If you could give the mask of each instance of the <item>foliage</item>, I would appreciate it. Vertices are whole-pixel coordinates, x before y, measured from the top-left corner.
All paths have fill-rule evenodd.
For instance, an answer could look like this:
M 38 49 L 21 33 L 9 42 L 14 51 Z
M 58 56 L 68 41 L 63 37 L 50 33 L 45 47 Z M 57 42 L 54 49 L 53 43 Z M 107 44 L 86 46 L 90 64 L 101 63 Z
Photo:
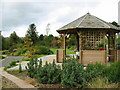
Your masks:
M 30 61 L 32 59 L 30 58 L 26 58 L 28 57 L 22 59 L 19 61 Z
M 78 59 L 76 58 L 71 58 L 64 60 L 64 63 L 62 65 L 62 72 L 61 79 L 61 83 L 63 86 L 68 88 L 73 87 L 77 87 L 81 88 L 85 86 L 86 80 L 85 82 L 84 71 L 84 66 L 82 64 L 78 63 Z
M 35 24 L 30 24 L 27 32 L 28 37 L 30 38 L 34 45 L 37 41 L 38 39 L 38 34 L 37 33 Z
M 45 63 L 47 64 L 42 67 L 42 63 L 41 59 L 38 63 L 38 60 L 36 58 L 32 58 L 30 62 L 28 63 L 26 68 L 28 72 L 28 75 L 33 78 L 35 78 L 39 81 L 38 82 L 45 84 L 56 83 L 60 82 L 61 78 L 60 77 L 61 71 L 60 67 L 55 64 L 55 62 L 54 62 L 51 64 Z
M 12 67 L 18 65 L 16 63 L 19 61 L 13 61 L 8 64 Z
M 25 67 L 28 73 L 27 72 L 28 76 L 30 76 L 31 78 L 35 78 L 36 77 L 38 68 L 41 67 L 41 59 L 39 64 L 38 66 L 38 62 L 37 58 L 31 58 L 30 62 L 26 64 L 28 65 Z
M 18 43 L 19 39 L 20 40 L 15 31 L 12 33 L 11 32 L 10 39 L 11 44 L 15 44 Z
M 18 65 L 16 63 L 20 61 L 11 61 L 8 66 L 6 66 L 5 65 L 4 70 L 8 70 L 7 69 Z
M 119 27 L 118 23 L 114 21 L 111 23 L 111 24 L 117 27 Z
M 9 50 L 4 50 L 3 49 L 2 54 L 9 54 Z
M 43 55 L 49 55 L 54 53 L 48 48 L 44 46 L 36 46 L 34 47 L 35 51 L 32 53 L 36 54 Z
M 4 59 L 6 57 L 4 56 L 0 56 L 0 59 Z
M 120 82 L 120 62 L 115 62 L 110 65 L 111 66 L 106 67 L 105 71 L 106 73 L 106 75 L 105 75 L 109 81 L 110 82 L 117 83 L 115 82 Z
M 20 63 L 19 65 L 19 73 L 23 72 L 22 71 L 22 67 Z
M 98 77 L 94 79 L 95 80 L 87 83 L 87 88 L 118 88 L 118 84 L 116 83 L 109 83 L 107 79 L 108 78 L 102 77 Z
M 54 63 L 49 63 L 49 65 L 46 61 L 46 64 L 42 67 L 38 69 L 37 76 L 37 80 L 41 83 L 46 84 L 50 84 L 59 83 L 61 80 L 61 68 L 55 64 L 55 61 L 52 62 Z
M 99 76 L 103 76 L 104 75 L 105 65 L 99 64 L 101 63 L 97 63 L 95 64 L 88 64 L 85 71 L 85 75 L 86 81 L 91 81 L 95 78 Z
M 111 82 L 114 83 L 119 83 L 120 81 L 120 74 L 119 76 L 120 70 L 120 62 L 116 62 L 110 65 L 111 66 L 106 66 L 99 63 L 93 64 L 89 64 L 84 70 L 84 66 L 83 65 L 79 63 L 77 58 L 72 58 L 64 59 L 62 66 L 62 69 L 61 67 L 56 65 L 55 62 L 47 64 L 49 63 L 45 62 L 47 63 L 43 66 L 42 65 L 42 61 L 37 60 L 37 58 L 32 58 L 29 63 L 28 63 L 26 68 L 29 76 L 37 79 L 39 83 L 48 84 L 61 83 L 64 87 L 69 88 L 77 87 L 82 88 L 84 88 L 86 85 L 90 87 L 94 87 L 95 85 L 95 83 L 99 83 L 100 81 L 100 85 L 97 86 L 102 87 L 108 87 L 103 85 L 104 83 L 108 85 L 110 87 L 115 86 L 116 88 L 116 84 L 110 84 Z M 100 80 L 99 78 L 104 78 L 104 80 Z

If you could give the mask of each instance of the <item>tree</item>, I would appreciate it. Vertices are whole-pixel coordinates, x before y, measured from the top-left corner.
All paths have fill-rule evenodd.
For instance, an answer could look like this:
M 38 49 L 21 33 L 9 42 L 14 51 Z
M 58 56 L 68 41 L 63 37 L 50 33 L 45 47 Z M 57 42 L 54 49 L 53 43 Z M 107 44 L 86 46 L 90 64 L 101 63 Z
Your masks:
M 28 37 L 30 38 L 33 43 L 33 45 L 37 42 L 38 38 L 38 33 L 37 33 L 35 24 L 30 24 L 27 32 Z
M 110 24 L 116 25 L 115 26 L 119 27 L 118 23 L 114 21 Z
M 9 49 L 10 41 L 11 40 L 7 40 L 9 39 L 4 37 L 2 36 L 1 35 L 2 41 L 2 50 L 6 50 Z
M 41 41 L 44 40 L 44 37 L 42 33 L 39 37 L 40 42 Z
M 10 39 L 11 45 L 16 44 L 20 41 L 20 39 L 17 35 L 15 31 L 14 32 L 10 34 Z

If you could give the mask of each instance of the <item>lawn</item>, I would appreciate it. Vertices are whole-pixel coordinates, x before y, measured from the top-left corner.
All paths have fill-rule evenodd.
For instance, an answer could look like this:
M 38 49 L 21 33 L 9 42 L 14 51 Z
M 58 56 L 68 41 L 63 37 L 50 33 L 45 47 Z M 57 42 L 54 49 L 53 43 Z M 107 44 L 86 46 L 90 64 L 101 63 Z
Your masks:
M 70 50 L 71 49 L 66 49 L 66 53 L 69 54 L 75 54 L 75 52 Z M 56 52 L 58 49 L 51 49 L 49 50 L 53 51 L 54 54 L 56 54 Z M 60 49 L 62 48 L 58 48 Z

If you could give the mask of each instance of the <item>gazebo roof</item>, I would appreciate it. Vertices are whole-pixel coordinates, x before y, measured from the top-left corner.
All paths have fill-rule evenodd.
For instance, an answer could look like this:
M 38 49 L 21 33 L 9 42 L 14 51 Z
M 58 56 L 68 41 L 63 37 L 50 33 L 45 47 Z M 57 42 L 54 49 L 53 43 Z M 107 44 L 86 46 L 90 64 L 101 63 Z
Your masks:
M 70 30 L 83 29 L 81 30 L 86 29 L 107 29 L 120 31 L 117 27 L 107 22 L 105 22 L 105 21 L 100 19 L 95 16 L 94 16 L 89 13 L 87 13 L 87 14 L 69 23 L 56 31 L 59 32 L 59 33 L 67 30 Z

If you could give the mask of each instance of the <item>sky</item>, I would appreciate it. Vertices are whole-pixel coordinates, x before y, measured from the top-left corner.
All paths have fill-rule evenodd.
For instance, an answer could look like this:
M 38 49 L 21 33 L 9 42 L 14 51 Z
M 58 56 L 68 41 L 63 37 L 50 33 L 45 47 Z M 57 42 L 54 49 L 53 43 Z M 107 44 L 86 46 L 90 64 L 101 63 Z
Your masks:
M 96 16 L 101 19 L 106 21 L 109 22 L 115 21 L 118 22 L 118 3 L 120 0 L 2 0 L 0 3 L 0 17 L 1 21 L 0 26 L 0 30 L 2 30 L 2 35 L 5 37 L 9 37 L 12 32 L 15 31 L 19 37 L 24 37 L 28 29 L 29 25 L 34 23 L 36 26 L 37 31 L 39 35 L 42 34 L 46 35 L 46 27 L 48 23 L 50 24 L 49 28 L 50 28 L 49 34 L 53 34 L 54 36 L 58 36 L 59 34 L 55 31 L 58 29 L 72 21 L 84 15 L 89 12 L 92 15 Z

